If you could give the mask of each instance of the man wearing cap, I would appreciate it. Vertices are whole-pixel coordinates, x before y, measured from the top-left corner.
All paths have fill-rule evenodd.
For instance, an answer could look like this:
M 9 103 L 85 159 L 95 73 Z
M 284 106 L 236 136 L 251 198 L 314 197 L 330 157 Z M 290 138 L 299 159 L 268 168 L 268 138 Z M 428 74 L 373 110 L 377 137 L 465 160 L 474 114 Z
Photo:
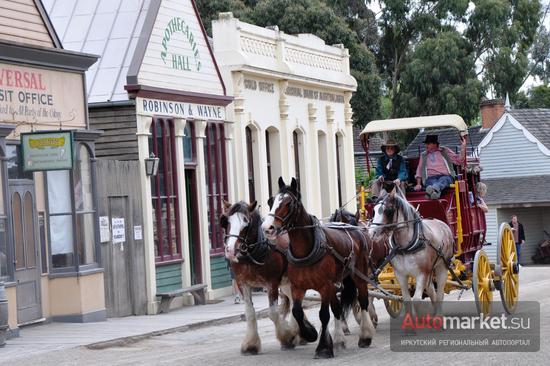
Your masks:
M 377 179 L 372 183 L 372 195 L 377 197 L 380 195 L 381 185 L 383 181 L 393 181 L 405 193 L 405 184 L 408 178 L 408 175 L 405 162 L 402 156 L 398 154 L 399 152 L 399 147 L 396 141 L 392 139 L 388 139 L 385 144 L 381 145 L 381 149 L 383 154 L 378 160 L 376 170 L 376 175 Z
M 427 135 L 424 141 L 427 150 L 421 154 L 420 159 L 415 176 L 417 184 L 414 189 L 418 192 L 422 187 L 422 182 L 426 187 L 426 195 L 432 199 L 438 199 L 442 191 L 453 183 L 456 177 L 452 164 L 460 165 L 466 156 L 466 138 L 461 138 L 461 155 L 460 157 L 447 147 L 439 147 L 438 135 Z

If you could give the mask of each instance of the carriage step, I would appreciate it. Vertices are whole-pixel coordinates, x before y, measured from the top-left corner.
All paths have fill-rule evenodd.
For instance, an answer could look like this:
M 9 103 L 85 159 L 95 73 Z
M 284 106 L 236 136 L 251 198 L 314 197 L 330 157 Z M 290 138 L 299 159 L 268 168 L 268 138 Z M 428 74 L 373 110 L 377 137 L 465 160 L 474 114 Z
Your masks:
M 156 295 L 157 297 L 161 297 L 161 301 L 158 313 L 168 313 L 170 309 L 170 305 L 174 298 L 183 295 L 187 293 L 191 293 L 195 300 L 196 305 L 206 305 L 206 296 L 205 291 L 208 285 L 204 284 L 198 284 L 187 287 L 170 291 L 158 293 Z

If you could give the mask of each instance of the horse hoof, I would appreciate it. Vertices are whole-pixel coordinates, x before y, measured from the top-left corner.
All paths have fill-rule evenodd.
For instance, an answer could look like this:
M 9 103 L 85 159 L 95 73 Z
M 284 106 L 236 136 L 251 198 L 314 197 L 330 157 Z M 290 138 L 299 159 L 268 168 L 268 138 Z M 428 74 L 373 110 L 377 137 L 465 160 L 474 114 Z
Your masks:
M 309 344 L 308 343 L 307 340 L 303 339 L 305 338 L 299 337 L 299 339 L 298 344 L 302 346 L 305 345 Z
M 366 348 L 370 346 L 372 342 L 372 338 L 361 338 L 363 339 L 359 339 L 358 346 L 361 348 Z
M 334 353 L 332 349 L 324 348 L 326 349 L 316 350 L 315 357 L 315 359 L 325 359 L 334 358 Z
M 281 350 L 291 350 L 295 348 L 295 344 L 292 342 L 284 342 L 282 343 L 281 344 Z
M 309 327 L 305 329 L 300 336 L 308 342 L 311 343 L 316 341 L 318 336 L 318 333 L 315 328 L 311 327 Z
M 241 354 L 244 355 L 257 355 L 259 352 L 259 347 L 255 346 L 250 346 L 245 349 L 241 349 Z

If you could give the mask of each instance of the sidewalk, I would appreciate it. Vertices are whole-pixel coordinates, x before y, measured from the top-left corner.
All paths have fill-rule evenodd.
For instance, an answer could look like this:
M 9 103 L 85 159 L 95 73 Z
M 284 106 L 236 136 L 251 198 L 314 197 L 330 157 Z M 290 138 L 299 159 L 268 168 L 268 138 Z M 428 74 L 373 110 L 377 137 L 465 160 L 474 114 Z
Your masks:
M 7 363 L 21 357 L 81 346 L 97 349 L 134 342 L 147 337 L 180 331 L 184 331 L 206 326 L 231 323 L 244 320 L 244 304 L 234 304 L 234 300 L 231 295 L 219 303 L 185 307 L 173 310 L 167 314 L 136 316 L 132 316 L 121 318 L 110 318 L 106 321 L 94 323 L 53 323 L 24 327 L 20 329 L 19 337 L 8 340 L 4 348 L 0 348 L 0 364 Z M 253 300 L 255 308 L 259 317 L 267 317 L 268 301 L 266 293 L 253 293 Z

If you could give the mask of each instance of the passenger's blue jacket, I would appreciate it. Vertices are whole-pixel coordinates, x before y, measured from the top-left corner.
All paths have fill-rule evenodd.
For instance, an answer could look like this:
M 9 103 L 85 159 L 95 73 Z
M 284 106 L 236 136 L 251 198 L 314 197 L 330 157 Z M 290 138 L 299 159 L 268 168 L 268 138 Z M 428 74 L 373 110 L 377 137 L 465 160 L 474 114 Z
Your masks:
M 376 169 L 376 176 L 377 178 L 383 175 L 385 180 L 394 180 L 398 178 L 402 181 L 407 181 L 408 177 L 408 174 L 405 161 L 404 161 L 403 157 L 397 154 L 393 155 L 391 158 L 385 154 L 379 158 Z M 389 160 L 392 159 L 392 163 L 388 170 Z

